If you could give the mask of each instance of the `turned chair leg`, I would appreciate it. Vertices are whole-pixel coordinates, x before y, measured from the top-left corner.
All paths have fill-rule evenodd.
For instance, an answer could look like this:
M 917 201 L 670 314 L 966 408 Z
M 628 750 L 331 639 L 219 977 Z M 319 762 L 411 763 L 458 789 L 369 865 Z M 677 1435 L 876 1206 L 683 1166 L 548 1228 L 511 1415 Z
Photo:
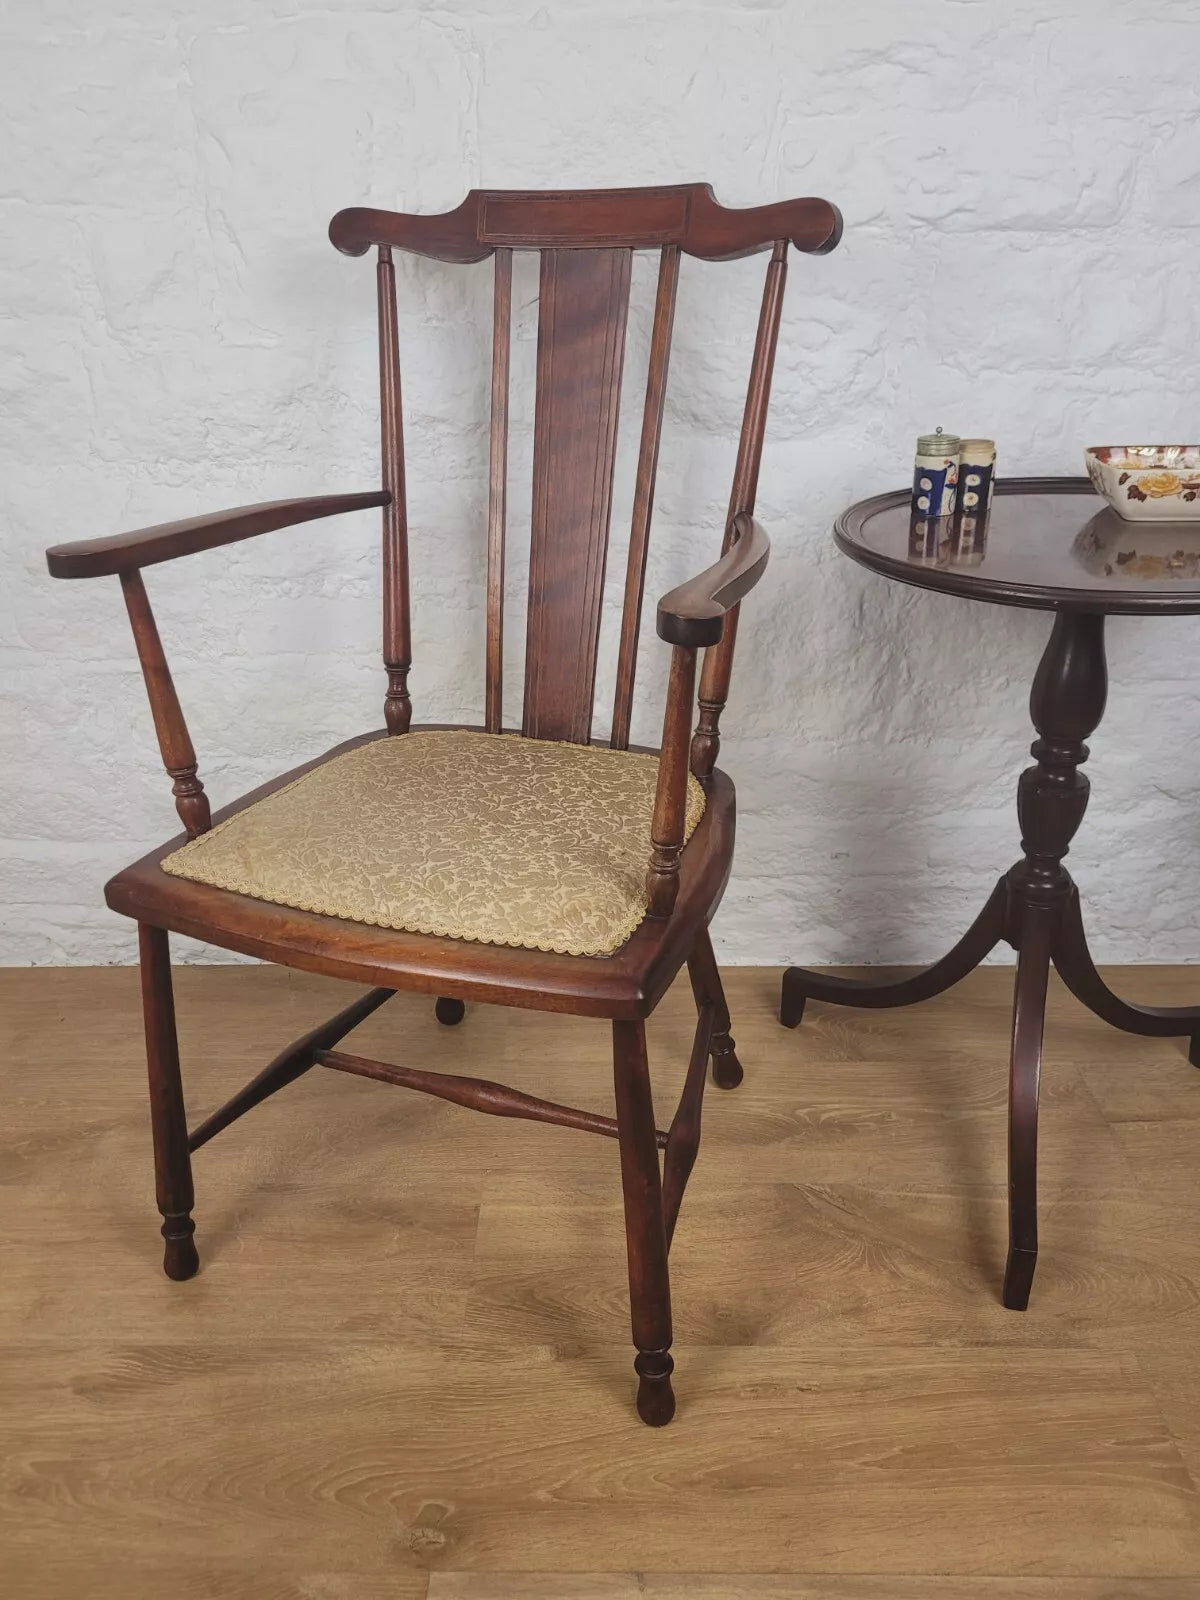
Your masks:
M 634 1364 L 639 1380 L 637 1411 L 649 1426 L 663 1426 L 672 1420 L 676 1403 L 670 1379 L 674 1364 L 670 1352 L 672 1332 L 667 1252 L 656 1132 L 643 1022 L 614 1022 L 614 1084 L 626 1228 L 632 1333 L 637 1353 Z
M 441 997 L 436 999 L 435 1010 L 435 1015 L 438 1022 L 446 1026 L 453 1026 L 458 1024 L 463 1020 L 465 1013 L 465 1005 L 463 1001 L 451 998 Z
M 165 1243 L 163 1267 L 168 1278 L 185 1281 L 196 1273 L 199 1263 L 191 1214 L 194 1198 L 183 1093 L 180 1074 L 168 937 L 165 930 L 139 923 L 139 946 L 158 1210 L 164 1217 L 161 1230 Z
M 710 1047 L 713 1083 L 720 1089 L 735 1089 L 743 1080 L 743 1070 L 735 1051 L 735 1042 L 730 1033 L 731 1021 L 718 968 L 707 928 L 701 931 L 688 958 L 688 971 L 698 1011 L 707 1004 L 714 1007 L 715 1018 Z

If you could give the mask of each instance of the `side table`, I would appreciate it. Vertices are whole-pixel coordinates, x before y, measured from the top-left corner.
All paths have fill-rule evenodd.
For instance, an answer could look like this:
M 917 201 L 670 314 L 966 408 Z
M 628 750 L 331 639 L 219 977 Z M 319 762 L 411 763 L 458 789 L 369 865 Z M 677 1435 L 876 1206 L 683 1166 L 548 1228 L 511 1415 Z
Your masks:
M 1200 614 L 1200 522 L 1131 522 L 1121 519 L 1095 494 L 1087 478 L 1009 480 L 997 484 L 995 502 L 987 516 L 914 522 L 908 491 L 877 496 L 851 507 L 836 521 L 835 538 L 844 554 L 890 579 L 975 600 L 1053 611 L 1053 626 L 1031 688 L 1030 710 L 1038 736 L 1030 748 L 1035 764 L 1022 772 L 1016 798 L 1023 856 L 999 881 L 978 917 L 947 956 L 915 975 L 894 983 L 835 978 L 793 967 L 783 977 L 780 1019 L 795 1028 L 809 999 L 869 1009 L 908 1005 L 933 997 L 963 979 L 1003 939 L 1017 950 L 1010 1063 L 1009 1128 L 1009 1246 L 1002 1299 L 1006 1308 L 1026 1309 L 1037 1257 L 1036 1181 L 1038 1097 L 1049 967 L 1052 962 L 1070 991 L 1100 1018 L 1132 1034 L 1190 1037 L 1189 1061 L 1200 1067 L 1200 1009 L 1132 1006 L 1103 982 L 1088 951 L 1077 888 L 1063 862 L 1089 801 L 1089 780 L 1078 770 L 1089 754 L 1085 740 L 1100 724 L 1108 690 L 1103 628 L 1107 614 Z

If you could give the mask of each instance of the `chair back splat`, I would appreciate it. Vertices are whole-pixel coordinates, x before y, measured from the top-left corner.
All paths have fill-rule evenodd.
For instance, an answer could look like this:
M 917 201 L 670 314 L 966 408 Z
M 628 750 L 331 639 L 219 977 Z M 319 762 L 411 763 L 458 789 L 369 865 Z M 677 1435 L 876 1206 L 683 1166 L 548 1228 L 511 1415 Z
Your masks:
M 540 252 L 540 291 L 524 698 L 520 730 L 529 737 L 585 743 L 590 739 L 633 250 L 658 249 L 660 260 L 621 624 L 611 738 L 614 748 L 628 748 L 640 620 L 681 253 L 715 262 L 771 250 L 724 540 L 728 549 L 736 515 L 753 511 L 790 243 L 806 253 L 825 253 L 838 242 L 842 222 L 834 205 L 815 198 L 741 210 L 721 207 L 706 184 L 624 190 L 540 192 L 472 191 L 456 210 L 436 216 L 353 208 L 337 213 L 330 226 L 331 242 L 350 256 L 378 248 L 379 321 L 383 486 L 392 497 L 384 510 L 384 660 L 388 678 L 385 712 L 389 733 L 405 733 L 411 721 L 409 588 L 400 371 L 392 249 L 400 249 L 455 264 L 495 257 L 495 278 L 487 545 L 486 729 L 501 731 L 512 253 L 521 248 Z M 719 745 L 719 721 L 729 688 L 736 628 L 733 610 L 719 642 L 706 650 L 691 765 L 700 777 L 711 771 Z

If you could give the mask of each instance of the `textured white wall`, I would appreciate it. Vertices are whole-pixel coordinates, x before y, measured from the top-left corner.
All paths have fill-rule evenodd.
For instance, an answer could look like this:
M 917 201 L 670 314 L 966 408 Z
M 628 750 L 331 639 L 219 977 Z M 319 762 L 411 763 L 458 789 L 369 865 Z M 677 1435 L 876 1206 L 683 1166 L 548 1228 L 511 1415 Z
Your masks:
M 1024 704 L 1047 619 L 894 588 L 836 555 L 828 527 L 846 501 L 905 481 L 915 433 L 937 424 L 998 438 L 1002 469 L 1077 473 L 1084 443 L 1197 435 L 1195 301 L 1200 215 L 1197 0 L 842 0 L 572 0 L 556 5 L 506 0 L 105 0 L 9 0 L 0 19 L 0 385 L 2 389 L 0 724 L 0 961 L 130 960 L 134 929 L 102 906 L 103 878 L 175 829 L 115 580 L 56 585 L 44 573 L 43 545 L 276 496 L 371 486 L 378 475 L 372 265 L 335 254 L 323 230 L 344 204 L 443 210 L 472 186 L 584 186 L 708 179 L 731 205 L 821 193 L 844 208 L 846 240 L 828 259 L 794 257 L 759 508 L 776 546 L 767 580 L 746 609 L 723 761 L 740 787 L 740 854 L 715 933 L 728 961 L 916 960 L 941 953 L 1016 853 L 1013 789 L 1030 737 Z M 378 519 L 364 513 L 151 570 L 147 581 L 214 803 L 380 719 Z M 1199 619 L 1113 622 L 1111 713 L 1093 743 L 1094 805 L 1072 853 L 1100 957 L 1133 960 L 1196 958 Z M 416 263 L 399 276 L 410 456 L 417 717 L 472 718 L 482 714 L 483 523 L 489 270 Z M 684 262 L 649 594 L 682 579 L 717 548 L 761 280 L 762 260 L 720 267 Z M 665 674 L 649 606 L 636 737 L 654 738 Z M 632 472 L 628 439 L 620 468 L 609 596 L 620 586 Z M 516 378 L 532 373 L 535 284 L 520 275 Z M 514 534 L 527 510 L 529 392 L 518 396 Z M 644 371 L 652 266 L 642 263 L 627 380 Z

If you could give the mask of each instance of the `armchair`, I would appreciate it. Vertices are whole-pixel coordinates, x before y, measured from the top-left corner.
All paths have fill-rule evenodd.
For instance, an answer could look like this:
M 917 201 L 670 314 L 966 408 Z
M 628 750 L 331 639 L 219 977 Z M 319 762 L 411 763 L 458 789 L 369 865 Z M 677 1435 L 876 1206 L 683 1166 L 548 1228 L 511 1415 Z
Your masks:
M 382 489 L 257 505 L 48 550 L 50 574 L 69 579 L 117 575 L 122 585 L 162 755 L 185 832 L 115 876 L 105 888 L 109 907 L 138 921 L 157 1191 L 168 1277 L 185 1279 L 197 1271 L 191 1155 L 247 1111 L 315 1066 L 409 1087 L 495 1115 L 528 1118 L 615 1138 L 620 1151 L 639 1415 L 656 1426 L 674 1415 L 668 1252 L 698 1145 L 707 1063 L 718 1086 L 734 1089 L 742 1077 L 708 928 L 731 870 L 735 789 L 716 764 L 741 602 L 765 572 L 770 546 L 753 514 L 789 245 L 810 254 L 832 250 L 841 232 L 836 208 L 813 198 L 737 212 L 718 205 L 706 184 L 665 188 L 547 193 L 472 192 L 454 212 L 430 217 L 353 208 L 332 219 L 330 239 L 349 256 L 377 249 L 382 447 Z M 143 567 L 364 506 L 383 510 L 385 727 L 350 740 L 212 814 L 142 579 Z M 407 515 L 394 268 L 396 248 L 457 264 L 495 258 L 483 728 L 412 726 Z M 658 601 L 657 633 L 672 649 L 661 748 L 631 750 L 629 739 L 646 562 L 681 255 L 722 261 L 771 251 L 720 560 Z M 399 989 L 434 995 L 442 1023 L 461 1022 L 468 1001 L 606 1018 L 613 1026 L 615 1116 L 559 1105 L 499 1084 L 369 1059 L 335 1048 L 353 1028 Z M 188 1132 L 175 1027 L 168 936 L 171 930 L 271 961 L 370 985 L 367 993 L 284 1049 L 250 1084 Z M 512 253 L 522 248 L 540 253 L 540 298 L 525 679 L 519 730 L 505 727 L 502 697 Z M 625 586 L 611 736 L 592 742 L 593 704 L 632 251 L 657 248 L 660 260 Z M 668 1131 L 655 1125 L 644 1022 L 686 963 L 699 1017 L 682 1096 Z

